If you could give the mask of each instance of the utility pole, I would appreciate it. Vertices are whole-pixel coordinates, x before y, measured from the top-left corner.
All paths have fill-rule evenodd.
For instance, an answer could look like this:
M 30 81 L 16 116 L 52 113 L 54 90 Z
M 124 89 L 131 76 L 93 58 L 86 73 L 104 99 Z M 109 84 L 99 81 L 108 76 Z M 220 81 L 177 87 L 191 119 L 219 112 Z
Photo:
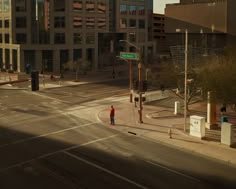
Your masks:
M 186 132 L 187 112 L 187 71 L 188 67 L 187 69 L 188 61 L 188 31 L 186 28 L 185 33 L 185 81 L 184 96 L 184 132 Z
M 142 69 L 141 58 L 141 54 L 140 50 L 141 51 L 139 47 L 138 51 L 139 49 L 139 62 L 138 66 L 139 74 L 139 111 L 138 109 L 139 113 L 139 123 L 143 123 L 142 116 L 142 108 L 143 110 L 142 103 Z
M 130 79 L 130 102 L 131 104 L 133 100 L 132 89 L 133 89 L 132 82 L 132 62 L 133 61 L 129 60 L 129 65 Z

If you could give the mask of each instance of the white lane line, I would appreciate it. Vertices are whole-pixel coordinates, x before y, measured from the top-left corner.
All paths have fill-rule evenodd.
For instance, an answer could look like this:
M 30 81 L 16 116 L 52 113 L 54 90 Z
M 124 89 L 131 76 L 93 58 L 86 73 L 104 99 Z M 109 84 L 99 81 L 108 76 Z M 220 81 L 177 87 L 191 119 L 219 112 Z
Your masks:
M 29 163 L 36 160 L 42 159 L 47 157 L 61 152 L 62 153 L 66 152 L 65 151 L 77 148 L 81 146 L 85 146 L 90 144 L 102 141 L 112 138 L 116 137 L 117 136 L 121 134 L 113 134 L 115 135 L 110 135 L 110 136 L 98 139 L 88 142 L 81 144 L 75 145 L 71 147 L 66 148 L 61 150 L 59 150 L 49 153 L 42 155 L 32 159 L 28 160 L 15 164 L 12 165 L 2 169 L 0 169 L 0 173 L 8 170 L 14 168 L 21 166 L 24 164 Z
M 50 99 L 58 102 L 67 103 L 67 104 L 71 102 L 67 101 L 66 101 L 55 98 L 42 94 L 38 93 L 31 93 L 33 94 L 41 97 Z
M 119 174 L 113 172 L 96 164 L 86 160 L 75 155 L 71 153 L 65 151 L 64 153 L 71 157 L 72 157 L 80 161 L 82 161 L 82 162 L 94 167 L 103 171 L 120 179 L 125 181 L 138 187 L 138 188 L 147 189 L 148 187 L 142 185 L 125 177 Z
M 144 161 L 150 164 L 154 165 L 158 167 L 160 167 L 174 173 L 182 176 L 195 181 L 197 182 L 201 182 L 201 181 L 195 178 L 188 175 L 182 173 L 174 170 L 166 167 L 150 161 Z
M 19 140 L 9 143 L 1 145 L 0 144 L 0 148 L 7 147 L 5 146 L 13 145 L 29 141 L 36 139 L 45 137 L 56 134 L 68 131 L 73 130 L 84 127 L 95 124 L 100 123 L 99 121 L 95 122 L 89 123 L 83 125 L 77 126 L 76 126 L 69 128 L 57 131 L 44 134 L 32 137 L 25 139 Z

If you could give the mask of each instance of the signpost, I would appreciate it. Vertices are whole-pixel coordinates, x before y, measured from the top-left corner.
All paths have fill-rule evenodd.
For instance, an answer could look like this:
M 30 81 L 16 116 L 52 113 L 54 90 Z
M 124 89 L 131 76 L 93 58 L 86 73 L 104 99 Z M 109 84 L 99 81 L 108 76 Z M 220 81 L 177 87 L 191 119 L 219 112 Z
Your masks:
M 120 52 L 120 57 L 121 59 L 134 60 L 139 60 L 139 54 L 138 53 L 126 52 Z

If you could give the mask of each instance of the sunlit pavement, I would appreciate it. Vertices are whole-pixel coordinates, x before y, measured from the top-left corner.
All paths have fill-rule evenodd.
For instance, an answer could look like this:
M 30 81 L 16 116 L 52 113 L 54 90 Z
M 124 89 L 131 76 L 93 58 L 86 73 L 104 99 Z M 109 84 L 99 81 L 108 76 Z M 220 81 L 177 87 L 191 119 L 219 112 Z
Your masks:
M 215 141 L 207 140 L 202 140 L 198 138 L 189 135 L 189 128 L 186 133 L 183 130 L 184 124 L 184 120 L 183 115 L 174 115 L 174 108 L 165 108 L 156 106 L 148 105 L 144 105 L 142 118 L 144 123 L 139 123 L 139 119 L 140 120 L 137 107 L 134 107 L 134 103 L 130 103 L 127 96 L 127 100 L 114 104 L 116 111 L 115 121 L 116 123 L 114 127 L 109 124 L 109 107 L 108 107 L 99 113 L 98 118 L 100 120 L 109 127 L 126 133 L 131 134 L 151 140 L 161 142 L 170 145 L 172 145 L 178 148 L 191 151 L 200 154 L 222 160 L 236 166 L 236 149 L 225 145 Z M 171 139 L 168 133 L 170 128 L 172 133 Z M 195 104 L 194 107 L 201 107 Z M 187 121 L 189 124 L 189 117 Z

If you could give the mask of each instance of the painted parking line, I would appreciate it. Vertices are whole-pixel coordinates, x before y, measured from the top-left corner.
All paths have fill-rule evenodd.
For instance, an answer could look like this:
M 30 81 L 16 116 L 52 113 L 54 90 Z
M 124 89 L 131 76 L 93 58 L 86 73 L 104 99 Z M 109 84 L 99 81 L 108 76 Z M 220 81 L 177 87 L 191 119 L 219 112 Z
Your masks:
M 64 153 L 69 156 L 74 158 L 75 159 L 87 164 L 98 169 L 103 171 L 120 179 L 125 181 L 138 187 L 139 188 L 146 189 L 149 188 L 145 186 L 140 184 L 125 177 L 121 175 L 111 171 L 96 164 L 84 159 L 77 156 L 73 154 L 66 151 Z

